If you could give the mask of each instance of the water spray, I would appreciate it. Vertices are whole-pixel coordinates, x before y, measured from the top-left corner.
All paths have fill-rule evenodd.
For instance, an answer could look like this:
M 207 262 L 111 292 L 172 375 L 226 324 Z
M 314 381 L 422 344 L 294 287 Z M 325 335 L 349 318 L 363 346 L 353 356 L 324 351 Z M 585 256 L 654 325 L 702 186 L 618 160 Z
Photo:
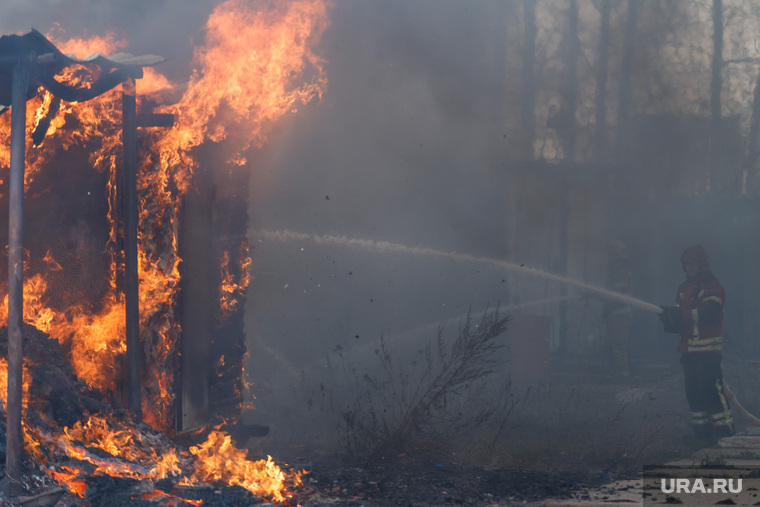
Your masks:
M 617 292 L 576 280 L 519 264 L 497 259 L 456 252 L 446 252 L 430 248 L 412 247 L 397 243 L 351 238 L 343 236 L 307 234 L 284 230 L 275 231 L 265 230 L 256 231 L 259 238 L 282 242 L 289 241 L 311 241 L 318 244 L 333 244 L 347 246 L 384 253 L 401 253 L 449 259 L 460 262 L 487 264 L 495 267 L 574 286 L 607 299 L 617 300 L 646 311 L 660 314 L 664 311 L 660 306 Z
M 392 242 L 350 238 L 343 236 L 308 234 L 285 230 L 274 231 L 266 230 L 257 230 L 258 238 L 282 242 L 293 241 L 311 241 L 318 244 L 332 244 L 352 247 L 384 253 L 401 253 L 443 258 L 466 263 L 479 263 L 574 286 L 607 299 L 616 300 L 649 312 L 661 315 L 664 311 L 662 307 L 630 296 L 569 278 L 519 264 L 492 258 L 454 252 L 446 252 L 429 248 L 412 247 L 402 244 Z M 733 407 L 753 424 L 760 426 L 760 418 L 753 415 L 744 408 L 724 380 L 723 385 L 728 399 Z M 530 302 L 511 309 L 557 300 L 567 299 L 573 296 L 562 296 L 564 297 Z

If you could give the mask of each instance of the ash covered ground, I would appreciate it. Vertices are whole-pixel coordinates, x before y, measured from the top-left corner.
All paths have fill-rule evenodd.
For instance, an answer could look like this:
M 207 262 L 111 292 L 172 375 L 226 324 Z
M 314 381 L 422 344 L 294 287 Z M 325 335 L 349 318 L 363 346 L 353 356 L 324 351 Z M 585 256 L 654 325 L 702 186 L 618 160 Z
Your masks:
M 445 438 L 437 421 L 429 421 L 428 430 L 410 436 L 406 442 L 371 442 L 362 447 L 348 448 L 338 440 L 330 443 L 317 427 L 311 427 L 312 443 L 301 443 L 283 427 L 272 426 L 269 436 L 249 440 L 251 450 L 269 449 L 280 462 L 305 471 L 302 499 L 308 504 L 331 503 L 374 506 L 469 505 L 485 506 L 513 505 L 557 499 L 589 501 L 599 489 L 612 498 L 633 488 L 626 480 L 640 478 L 643 465 L 665 463 L 696 452 L 702 445 L 692 440 L 679 365 L 663 362 L 656 364 L 636 362 L 632 377 L 616 378 L 597 362 L 566 362 L 554 365 L 554 372 L 542 386 L 511 386 L 520 397 L 510 409 L 477 426 L 471 415 L 457 414 L 470 425 L 457 426 L 445 424 L 452 432 Z M 756 380 L 728 359 L 725 365 L 728 380 L 733 378 L 737 394 L 750 406 L 756 403 L 749 386 Z M 345 438 L 346 427 L 338 425 L 338 439 Z M 741 431 L 748 424 L 737 416 L 737 429 Z
M 487 388 L 503 377 L 503 372 L 481 368 L 493 364 L 478 355 L 507 326 L 509 319 L 494 312 L 461 329 L 455 342 L 435 352 L 450 360 L 433 370 L 421 369 L 422 388 L 431 398 L 404 397 L 392 377 L 382 377 L 385 368 L 396 367 L 388 347 L 379 370 L 369 370 L 361 382 L 375 387 L 371 394 L 354 391 L 355 398 L 338 398 L 338 384 L 303 385 L 304 416 L 287 424 L 280 418 L 266 436 L 253 436 L 242 430 L 235 433 L 236 444 L 246 449 L 248 459 L 257 460 L 271 454 L 289 477 L 302 471 L 303 485 L 288 484 L 291 495 L 282 505 L 407 506 L 436 505 L 512 505 L 555 499 L 588 499 L 592 491 L 607 487 L 611 496 L 622 479 L 639 478 L 643 465 L 662 463 L 693 452 L 699 447 L 687 439 L 688 421 L 679 364 L 635 361 L 632 377 L 617 377 L 596 359 L 552 361 L 545 382 L 528 385 L 507 382 L 495 393 Z M 183 505 L 246 506 L 270 504 L 271 500 L 222 481 L 183 486 L 179 477 L 151 480 L 109 476 L 95 471 L 83 478 L 88 490 L 83 497 L 61 491 L 48 472 L 81 462 L 58 453 L 50 446 L 46 464 L 28 460 L 24 471 L 25 501 L 50 506 Z M 64 425 L 85 417 L 87 412 L 108 407 L 73 378 L 56 342 L 28 325 L 24 332 L 33 367 L 32 395 L 42 402 L 33 405 L 44 418 L 27 416 L 27 424 L 44 428 L 46 419 Z M 752 410 L 757 380 L 731 353 L 725 363 L 727 377 L 738 397 Z M 448 364 L 473 374 L 465 377 L 445 376 Z M 89 449 L 103 460 L 116 459 L 103 450 Z M 18 499 L 1 498 L 3 505 L 19 505 Z M 163 436 L 159 442 L 168 451 L 172 444 Z M 242 418 L 261 417 L 266 412 L 253 412 Z M 397 404 L 413 404 L 405 413 Z M 410 384 L 415 377 L 410 371 L 405 378 Z M 434 386 L 445 385 L 440 396 Z M 55 386 L 55 397 L 48 393 Z

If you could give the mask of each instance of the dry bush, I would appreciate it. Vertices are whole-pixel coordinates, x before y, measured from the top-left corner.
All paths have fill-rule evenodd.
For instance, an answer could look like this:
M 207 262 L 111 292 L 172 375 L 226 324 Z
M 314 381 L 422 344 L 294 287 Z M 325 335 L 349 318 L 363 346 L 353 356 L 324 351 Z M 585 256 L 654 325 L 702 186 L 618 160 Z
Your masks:
M 439 326 L 435 340 L 431 339 L 423 350 L 418 351 L 419 357 L 406 364 L 389 349 L 385 340 L 381 335 L 379 348 L 375 352 L 380 365 L 377 375 L 366 372 L 355 376 L 353 399 L 334 412 L 337 418 L 338 432 L 345 449 L 351 454 L 373 455 L 395 451 L 402 452 L 428 443 L 459 439 L 464 433 L 473 431 L 491 419 L 499 412 L 496 406 L 488 401 L 492 389 L 488 382 L 499 360 L 496 353 L 503 345 L 498 339 L 506 330 L 510 318 L 500 314 L 498 309 L 485 312 L 479 323 L 474 323 L 469 313 L 460 325 L 458 336 L 451 346 L 447 346 L 444 336 L 444 325 Z

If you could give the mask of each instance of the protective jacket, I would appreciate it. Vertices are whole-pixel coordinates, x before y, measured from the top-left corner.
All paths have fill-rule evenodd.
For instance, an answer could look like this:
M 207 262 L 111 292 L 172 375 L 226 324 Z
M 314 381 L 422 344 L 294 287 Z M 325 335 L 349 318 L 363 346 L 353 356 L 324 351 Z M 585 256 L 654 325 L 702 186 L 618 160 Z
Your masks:
M 699 245 L 686 249 L 681 257 L 681 262 L 696 261 L 700 266 L 700 272 L 692 278 L 688 279 L 679 286 L 676 298 L 676 306 L 681 310 L 681 329 L 678 350 L 683 353 L 710 352 L 722 354 L 722 346 L 723 311 L 725 300 L 724 288 L 711 272 L 708 259 L 704 248 Z

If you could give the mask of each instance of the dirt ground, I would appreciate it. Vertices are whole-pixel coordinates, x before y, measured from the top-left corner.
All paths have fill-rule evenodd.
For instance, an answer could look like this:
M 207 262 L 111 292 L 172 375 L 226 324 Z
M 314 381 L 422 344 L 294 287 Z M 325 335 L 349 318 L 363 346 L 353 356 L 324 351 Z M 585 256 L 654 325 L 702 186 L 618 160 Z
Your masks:
M 301 505 L 390 506 L 462 505 L 473 506 L 611 504 L 641 501 L 641 490 L 635 486 L 644 465 L 664 463 L 693 452 L 697 448 L 682 437 L 688 426 L 688 413 L 683 398 L 680 372 L 668 364 L 648 365 L 632 377 L 618 378 L 592 364 L 562 364 L 545 383 L 535 386 L 513 386 L 514 397 L 519 401 L 498 428 L 487 425 L 476 431 L 452 434 L 446 442 L 410 441 L 408 445 L 383 454 L 367 455 L 319 445 L 278 447 L 276 426 L 269 437 L 252 441 L 252 447 L 261 452 L 268 449 L 279 463 L 307 472 L 299 498 Z
M 277 460 L 307 472 L 299 498 L 301 505 L 384 506 L 464 505 L 473 506 L 504 506 L 519 505 L 548 506 L 641 504 L 641 475 L 643 466 L 670 463 L 702 452 L 703 445 L 689 439 L 688 408 L 684 399 L 681 373 L 676 364 L 640 364 L 632 377 L 619 378 L 591 365 L 565 364 L 543 385 L 531 387 L 531 393 L 502 427 L 498 438 L 487 432 L 455 436 L 445 445 L 423 445 L 380 456 L 368 457 L 316 446 L 286 450 Z M 725 367 L 729 381 L 733 376 L 734 390 L 754 412 L 753 378 L 729 362 Z M 737 431 L 746 432 L 748 424 L 737 415 Z M 255 444 L 259 449 L 268 446 L 265 439 Z
M 312 471 L 305 478 L 305 491 L 301 497 L 309 505 L 327 504 L 377 506 L 408 506 L 451 505 L 487 506 L 533 503 L 549 498 L 558 499 L 570 499 L 587 496 L 586 491 L 597 488 L 603 484 L 607 478 L 592 474 L 564 474 L 560 475 L 516 470 L 492 469 L 431 461 L 419 456 L 404 456 L 384 460 L 379 463 L 360 465 L 341 464 L 336 465 L 335 461 L 323 462 L 319 460 L 312 464 Z
M 553 365 L 552 373 L 544 382 L 527 386 L 513 385 L 508 399 L 512 400 L 506 412 L 494 411 L 495 417 L 470 428 L 465 425 L 447 427 L 451 420 L 431 421 L 430 428 L 438 430 L 437 434 L 412 433 L 403 441 L 384 446 L 379 442 L 365 442 L 368 453 L 346 448 L 317 430 L 314 424 L 306 442 L 297 442 L 284 426 L 274 425 L 266 436 L 244 436 L 250 459 L 271 456 L 284 470 L 303 472 L 301 486 L 293 488 L 294 497 L 284 505 L 366 507 L 463 505 L 483 507 L 521 505 L 553 507 L 642 504 L 641 476 L 644 465 L 660 465 L 686 459 L 695 464 L 704 458 L 715 462 L 728 456 L 724 448 L 705 450 L 703 445 L 689 440 L 688 408 L 683 395 L 682 374 L 672 363 L 639 363 L 631 377 L 618 377 L 591 361 L 576 361 Z M 221 484 L 188 489 L 173 480 L 141 481 L 93 475 L 85 500 L 65 494 L 55 506 L 188 505 L 262 506 L 271 504 L 239 488 Z M 729 361 L 724 370 L 736 394 L 751 412 L 757 413 L 755 393 L 760 392 L 755 377 Z M 760 459 L 760 435 L 757 449 L 751 452 L 734 444 L 731 456 Z M 746 433 L 749 425 L 737 417 L 737 429 Z M 467 413 L 455 413 L 460 422 L 469 421 Z M 44 492 L 52 487 L 48 481 L 37 489 Z M 314 422 L 303 416 L 299 422 L 309 425 Z M 0 497 L 0 505 L 12 505 Z

